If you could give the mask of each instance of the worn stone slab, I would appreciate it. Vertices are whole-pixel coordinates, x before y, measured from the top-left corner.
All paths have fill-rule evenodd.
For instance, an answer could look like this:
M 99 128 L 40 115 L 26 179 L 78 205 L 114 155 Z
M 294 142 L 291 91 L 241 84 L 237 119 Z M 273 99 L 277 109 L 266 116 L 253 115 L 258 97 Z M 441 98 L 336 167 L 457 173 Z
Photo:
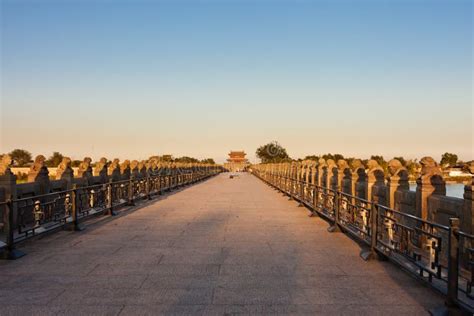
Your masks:
M 64 231 L 22 245 L 29 254 L 18 261 L 0 261 L 0 315 L 218 315 L 241 314 L 364 315 L 426 315 L 429 308 L 443 305 L 443 297 L 415 280 L 390 262 L 364 261 L 359 258 L 360 246 L 342 233 L 327 233 L 328 224 L 320 218 L 307 218 L 308 211 L 250 175 L 241 173 L 240 178 L 231 180 L 224 174 L 199 184 L 162 197 L 143 207 L 109 220 L 96 222 L 81 233 Z

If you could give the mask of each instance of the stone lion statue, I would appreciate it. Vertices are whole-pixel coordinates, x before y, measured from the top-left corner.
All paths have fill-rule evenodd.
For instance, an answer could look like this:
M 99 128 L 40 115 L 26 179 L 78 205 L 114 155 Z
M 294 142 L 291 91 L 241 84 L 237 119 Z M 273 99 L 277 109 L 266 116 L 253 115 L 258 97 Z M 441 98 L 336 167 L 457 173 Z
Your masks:
M 368 173 L 373 172 L 377 170 L 382 170 L 383 172 L 383 169 L 376 160 L 372 159 L 370 160 L 369 160 L 367 164 L 368 168 Z
M 442 172 L 436 161 L 431 157 L 423 157 L 420 161 L 421 167 L 422 165 L 421 172 L 421 176 L 425 176 L 440 175 L 442 174 Z
M 342 159 L 340 159 L 337 161 L 337 165 L 340 170 L 350 169 L 349 165 L 346 160 Z
M 363 164 L 361 160 L 359 159 L 354 159 L 351 164 L 351 167 L 354 172 L 355 172 L 360 169 L 365 169 Z
M 96 163 L 96 165 L 94 170 L 94 174 L 96 175 L 100 175 L 100 174 L 103 170 L 103 169 L 108 167 L 108 162 L 107 158 L 103 157 Z
M 80 164 L 78 168 L 79 171 L 82 172 L 87 172 L 91 166 L 92 159 L 89 157 L 85 157 L 81 163 Z
M 130 160 L 125 160 L 120 166 L 120 167 L 122 174 L 124 170 L 130 168 Z
M 406 169 L 398 159 L 393 159 L 388 162 L 388 170 L 391 176 L 395 176 L 399 175 L 400 172 L 405 171 L 406 171 Z
M 45 165 L 46 158 L 42 155 L 37 155 L 39 156 L 36 156 L 33 164 L 30 169 L 30 173 L 38 173 Z
M 325 159 L 324 158 L 320 158 L 318 161 L 318 166 L 321 168 L 327 167 L 327 164 Z
M 61 178 L 65 171 L 66 171 L 69 169 L 71 169 L 71 159 L 68 157 L 63 157 L 62 161 L 61 162 L 58 166 L 56 170 L 56 179 L 61 179 Z
M 0 161 L 0 175 L 4 175 L 7 171 L 8 170 L 9 170 L 12 163 L 12 159 L 10 155 L 6 154 L 4 155 L 3 155 Z
M 130 168 L 133 170 L 137 169 L 139 164 L 140 163 L 136 160 L 132 160 L 132 162 L 130 164 Z
M 111 175 L 114 171 L 115 170 L 118 168 L 120 168 L 120 162 L 118 158 L 115 158 L 112 162 L 108 167 L 108 174 Z

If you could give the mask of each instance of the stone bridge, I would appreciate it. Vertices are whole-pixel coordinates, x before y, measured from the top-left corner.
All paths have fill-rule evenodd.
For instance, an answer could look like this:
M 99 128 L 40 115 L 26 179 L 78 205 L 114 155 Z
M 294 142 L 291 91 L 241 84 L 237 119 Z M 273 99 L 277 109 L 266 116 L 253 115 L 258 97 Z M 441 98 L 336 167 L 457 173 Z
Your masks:
M 320 217 L 308 217 L 308 211 L 250 174 L 242 173 L 231 180 L 226 172 L 195 185 L 181 188 L 111 217 L 100 217 L 82 232 L 66 231 L 46 235 L 38 240 L 26 241 L 21 248 L 27 255 L 16 261 L 0 261 L 0 315 L 33 314 L 132 315 L 181 314 L 223 315 L 228 314 L 318 314 L 423 315 L 432 309 L 443 305 L 445 298 L 389 261 L 364 261 L 359 256 L 360 246 L 345 234 L 327 232 L 328 223 Z

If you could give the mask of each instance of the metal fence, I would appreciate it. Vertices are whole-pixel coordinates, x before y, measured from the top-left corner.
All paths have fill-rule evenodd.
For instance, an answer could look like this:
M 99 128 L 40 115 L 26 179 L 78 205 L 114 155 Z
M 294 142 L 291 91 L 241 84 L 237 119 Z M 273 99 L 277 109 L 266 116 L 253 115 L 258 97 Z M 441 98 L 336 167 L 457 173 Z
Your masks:
M 446 295 L 446 305 L 451 306 L 458 306 L 470 312 L 474 312 L 474 294 L 472 289 L 474 280 L 474 236 L 459 230 L 459 218 L 450 218 L 450 225 L 446 226 L 431 222 L 343 192 L 292 178 L 284 175 L 253 169 L 252 173 L 263 181 L 304 205 L 315 215 L 323 217 L 331 223 L 330 231 L 343 231 L 363 245 L 365 249 L 361 253 L 362 258 L 367 259 L 376 257 L 393 261 L 409 272 L 414 274 L 420 279 L 428 283 Z
M 210 168 L 203 170 L 196 170 L 185 173 L 164 175 L 152 175 L 136 179 L 132 177 L 131 179 L 80 187 L 73 185 L 71 189 L 52 193 L 0 202 L 0 253 L 4 258 L 13 259 L 23 254 L 15 249 L 16 244 L 30 238 L 61 228 L 70 227 L 75 230 L 83 230 L 82 223 L 89 217 L 100 214 L 111 215 L 117 215 L 116 210 L 122 207 L 135 205 L 136 201 L 150 199 L 154 196 L 187 185 L 192 184 L 210 177 L 220 172 L 220 168 Z

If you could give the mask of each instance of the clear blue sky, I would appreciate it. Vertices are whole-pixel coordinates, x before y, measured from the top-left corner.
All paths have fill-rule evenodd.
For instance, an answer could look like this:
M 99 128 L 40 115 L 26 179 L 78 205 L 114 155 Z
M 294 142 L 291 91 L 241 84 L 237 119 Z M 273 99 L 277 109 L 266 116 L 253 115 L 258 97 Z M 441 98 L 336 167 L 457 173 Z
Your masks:
M 19 147 L 47 155 L 56 150 L 76 158 L 88 155 L 94 157 L 145 158 L 155 153 L 209 157 L 222 161 L 229 150 L 246 149 L 251 159 L 258 146 L 272 140 L 279 141 L 293 157 L 330 152 L 362 157 L 382 153 L 387 159 L 399 154 L 410 158 L 432 155 L 437 159 L 445 151 L 455 152 L 464 160 L 473 159 L 473 124 L 472 1 L 443 1 L 174 1 L 1 1 L 1 126 L 0 153 Z

